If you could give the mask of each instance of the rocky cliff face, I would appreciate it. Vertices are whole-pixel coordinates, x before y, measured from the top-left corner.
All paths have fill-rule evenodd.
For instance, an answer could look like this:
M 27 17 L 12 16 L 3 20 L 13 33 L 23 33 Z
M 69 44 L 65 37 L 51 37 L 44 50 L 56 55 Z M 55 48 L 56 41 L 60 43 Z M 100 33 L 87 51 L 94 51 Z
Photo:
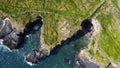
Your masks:
M 17 27 L 12 26 L 11 23 L 12 23 L 9 18 L 5 18 L 1 19 L 0 24 L 0 39 L 3 39 L 3 44 L 5 45 L 12 50 L 13 49 L 17 49 L 21 48 L 26 40 L 26 36 L 32 33 L 33 32 L 38 31 L 40 28 L 42 24 L 41 18 L 42 19 L 40 16 L 38 16 L 35 21 L 27 23 L 24 29 L 25 30 L 17 30 Z
M 90 60 L 90 57 L 85 54 L 83 50 L 81 50 L 80 53 L 76 54 L 75 59 L 76 68 L 100 68 L 100 66 L 94 62 Z
M 19 39 L 18 33 L 19 35 L 20 31 L 15 28 L 13 28 L 15 27 L 10 24 L 12 23 L 9 18 L 5 18 L 1 20 L 0 25 L 1 26 L 0 31 L 0 39 L 3 39 L 3 44 L 7 46 L 8 48 L 13 49 L 17 49 L 15 48 L 19 45 L 17 45 L 19 41 L 18 39 Z
M 11 21 L 7 18 L 3 19 L 0 21 L 0 38 L 2 38 L 9 34 L 13 31 L 13 26 L 12 28 Z
M 76 68 L 102 68 L 101 65 L 100 65 L 96 62 L 92 61 L 90 56 L 88 55 L 86 50 L 87 48 L 83 49 L 80 49 L 79 53 L 78 51 L 75 57 L 75 64 Z M 98 21 L 97 19 L 86 19 L 86 21 L 85 19 L 81 25 L 85 31 L 87 31 L 89 32 L 85 35 L 87 36 L 92 40 L 93 37 L 100 32 L 101 28 L 101 26 Z M 119 68 L 119 66 L 112 62 L 110 62 L 107 66 L 106 64 L 106 68 Z M 89 48 L 90 43 L 88 46 Z M 91 24 L 91 28 L 90 26 Z
M 33 63 L 37 63 L 38 61 L 43 59 L 44 58 L 45 58 L 50 55 L 55 54 L 66 44 L 68 44 L 73 41 L 75 41 L 75 40 L 80 38 L 87 34 L 88 34 L 88 36 L 90 39 L 95 32 L 94 31 L 94 26 L 92 22 L 90 21 L 93 19 L 87 18 L 89 19 L 85 19 L 82 23 L 81 25 L 82 29 L 83 30 L 78 30 L 72 37 L 68 38 L 65 40 L 61 41 L 61 44 L 56 45 L 50 52 L 50 53 L 49 55 L 49 51 L 45 48 L 43 44 L 41 44 L 41 48 L 38 49 L 40 50 L 34 50 L 29 53 L 26 57 L 26 60 L 29 62 Z M 93 63 L 90 63 L 91 66 Z M 85 60 L 85 62 L 87 61 L 89 60 Z
M 79 50 L 81 51 L 77 53 L 75 57 L 75 60 L 76 68 L 101 68 L 99 67 L 101 66 L 96 63 L 90 60 L 92 59 L 86 54 L 88 53 L 85 53 L 85 49 L 88 49 L 86 48 L 84 49 Z M 85 19 L 82 23 L 81 25 L 83 30 L 86 31 L 87 31 L 89 32 L 85 35 L 89 37 L 87 38 L 90 38 L 92 41 L 93 36 L 94 36 L 100 31 L 101 27 L 99 23 L 96 19 Z

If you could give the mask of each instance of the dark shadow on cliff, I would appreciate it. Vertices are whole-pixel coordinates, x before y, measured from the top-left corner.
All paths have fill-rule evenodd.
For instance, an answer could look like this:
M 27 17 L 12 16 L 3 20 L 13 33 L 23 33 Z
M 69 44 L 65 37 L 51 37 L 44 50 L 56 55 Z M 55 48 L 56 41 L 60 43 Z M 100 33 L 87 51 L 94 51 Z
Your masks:
M 18 43 L 16 49 L 22 48 L 23 47 L 25 42 L 27 39 L 26 40 L 27 36 L 27 35 L 35 33 L 36 31 L 40 31 L 39 30 L 43 24 L 42 19 L 42 17 L 38 16 L 35 21 L 31 22 L 29 22 L 26 24 L 24 29 L 22 33 L 21 31 L 18 35 L 19 36 Z
M 61 41 L 61 44 L 56 45 L 56 47 L 52 49 L 50 55 L 54 55 L 58 53 L 62 47 L 63 47 L 67 44 L 69 44 L 69 43 L 78 39 L 79 39 L 92 30 L 93 26 L 91 22 L 91 19 L 85 19 L 82 23 L 81 25 L 82 29 L 83 30 L 78 30 L 72 37 L 68 38 L 65 40 Z

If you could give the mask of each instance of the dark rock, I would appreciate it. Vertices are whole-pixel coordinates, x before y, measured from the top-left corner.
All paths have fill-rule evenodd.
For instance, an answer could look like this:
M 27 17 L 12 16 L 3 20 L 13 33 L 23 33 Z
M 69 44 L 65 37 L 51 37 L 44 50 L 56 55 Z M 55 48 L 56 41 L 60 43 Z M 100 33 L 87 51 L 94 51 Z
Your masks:
M 99 68 L 101 67 L 97 64 L 91 61 L 90 60 L 84 53 L 79 54 L 81 55 L 77 54 L 75 57 L 75 60 L 76 68 Z
M 11 33 L 13 30 L 10 20 L 7 18 L 6 18 L 0 21 L 0 38 L 2 38 Z
M 7 18 L 3 18 L 0 22 L 0 38 L 3 39 L 3 44 L 7 46 L 11 49 L 15 49 L 16 46 L 17 48 L 18 38 L 20 36 L 17 36 L 17 32 L 18 32 L 16 28 L 13 28 L 11 24 L 12 22 Z
M 29 62 L 30 62 L 35 64 L 36 63 L 40 60 L 42 60 L 48 56 L 48 50 L 44 49 L 40 50 L 41 51 L 37 50 L 32 50 L 26 57 L 26 61 Z
M 10 48 L 11 49 L 16 49 L 18 45 L 19 41 L 19 37 L 21 36 L 17 35 L 22 31 L 17 30 L 14 26 L 13 28 L 11 24 L 12 22 L 8 19 L 10 18 L 2 18 L 2 19 L 0 23 L 0 38 L 3 39 L 3 44 Z
M 35 54 L 39 51 L 34 50 L 32 51 L 27 55 L 26 60 L 29 62 L 36 63 L 37 61 L 37 55 Z
M 118 68 L 117 65 L 111 62 L 107 65 L 107 67 L 105 68 Z
M 11 49 L 16 49 L 18 47 L 19 39 L 19 35 L 18 37 L 17 32 L 12 31 L 9 35 L 7 35 L 2 39 L 4 40 L 3 43 L 5 45 Z
M 42 22 L 42 17 L 39 16 L 36 18 L 37 19 L 32 22 L 27 23 L 24 30 L 20 30 L 22 31 L 16 29 L 16 27 L 13 28 L 11 24 L 12 23 L 9 19 L 4 17 L 4 18 L 1 19 L 0 24 L 0 39 L 3 39 L 4 40 L 3 43 L 5 45 L 11 49 L 18 49 L 24 46 L 22 45 L 25 43 L 26 39 L 26 35 L 29 35 L 30 33 L 38 31 L 41 27 L 43 23 Z
M 88 32 L 92 31 L 93 27 L 92 20 L 90 19 L 86 19 L 82 22 L 81 27 L 82 25 L 82 30 L 88 31 Z

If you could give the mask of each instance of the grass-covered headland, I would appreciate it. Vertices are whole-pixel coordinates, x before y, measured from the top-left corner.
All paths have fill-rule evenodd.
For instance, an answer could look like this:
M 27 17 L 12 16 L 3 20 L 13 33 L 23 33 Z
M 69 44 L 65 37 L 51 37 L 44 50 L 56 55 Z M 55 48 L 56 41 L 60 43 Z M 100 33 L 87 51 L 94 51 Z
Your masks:
M 86 18 L 90 17 L 92 15 L 92 17 L 97 19 L 100 23 L 102 27 L 102 29 L 99 34 L 98 34 L 93 38 L 92 43 L 88 51 L 88 52 L 91 56 L 93 60 L 98 61 L 101 65 L 105 66 L 104 65 L 109 63 L 109 61 L 112 61 L 118 64 L 120 64 L 120 43 L 120 19 L 120 4 L 119 0 L 106 0 L 106 2 L 98 9 L 94 15 L 91 14 L 95 13 L 94 12 L 100 5 L 100 4 L 104 2 L 104 0 L 0 0 L 0 17 L 6 16 L 10 18 L 14 23 L 13 24 L 19 28 L 23 28 L 25 24 L 26 23 L 34 18 L 39 15 L 43 17 L 42 36 L 41 36 L 43 39 L 43 43 L 49 48 L 53 47 L 57 44 L 61 42 L 60 41 L 73 35 L 75 32 L 81 28 L 80 25 L 82 21 Z

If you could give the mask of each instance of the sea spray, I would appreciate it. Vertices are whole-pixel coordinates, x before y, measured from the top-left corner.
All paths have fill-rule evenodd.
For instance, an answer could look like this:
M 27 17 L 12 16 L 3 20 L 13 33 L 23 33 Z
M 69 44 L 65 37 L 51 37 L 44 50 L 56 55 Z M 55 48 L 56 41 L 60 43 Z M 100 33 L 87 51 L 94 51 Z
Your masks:
M 5 40 L 1 39 L 0 40 L 0 48 L 4 49 L 1 51 L 7 51 L 12 52 L 12 50 L 8 48 L 8 47 L 3 44 L 3 41 Z
M 31 66 L 36 65 L 38 64 L 34 64 L 30 62 L 26 61 L 26 56 L 24 56 L 24 60 L 27 64 Z

